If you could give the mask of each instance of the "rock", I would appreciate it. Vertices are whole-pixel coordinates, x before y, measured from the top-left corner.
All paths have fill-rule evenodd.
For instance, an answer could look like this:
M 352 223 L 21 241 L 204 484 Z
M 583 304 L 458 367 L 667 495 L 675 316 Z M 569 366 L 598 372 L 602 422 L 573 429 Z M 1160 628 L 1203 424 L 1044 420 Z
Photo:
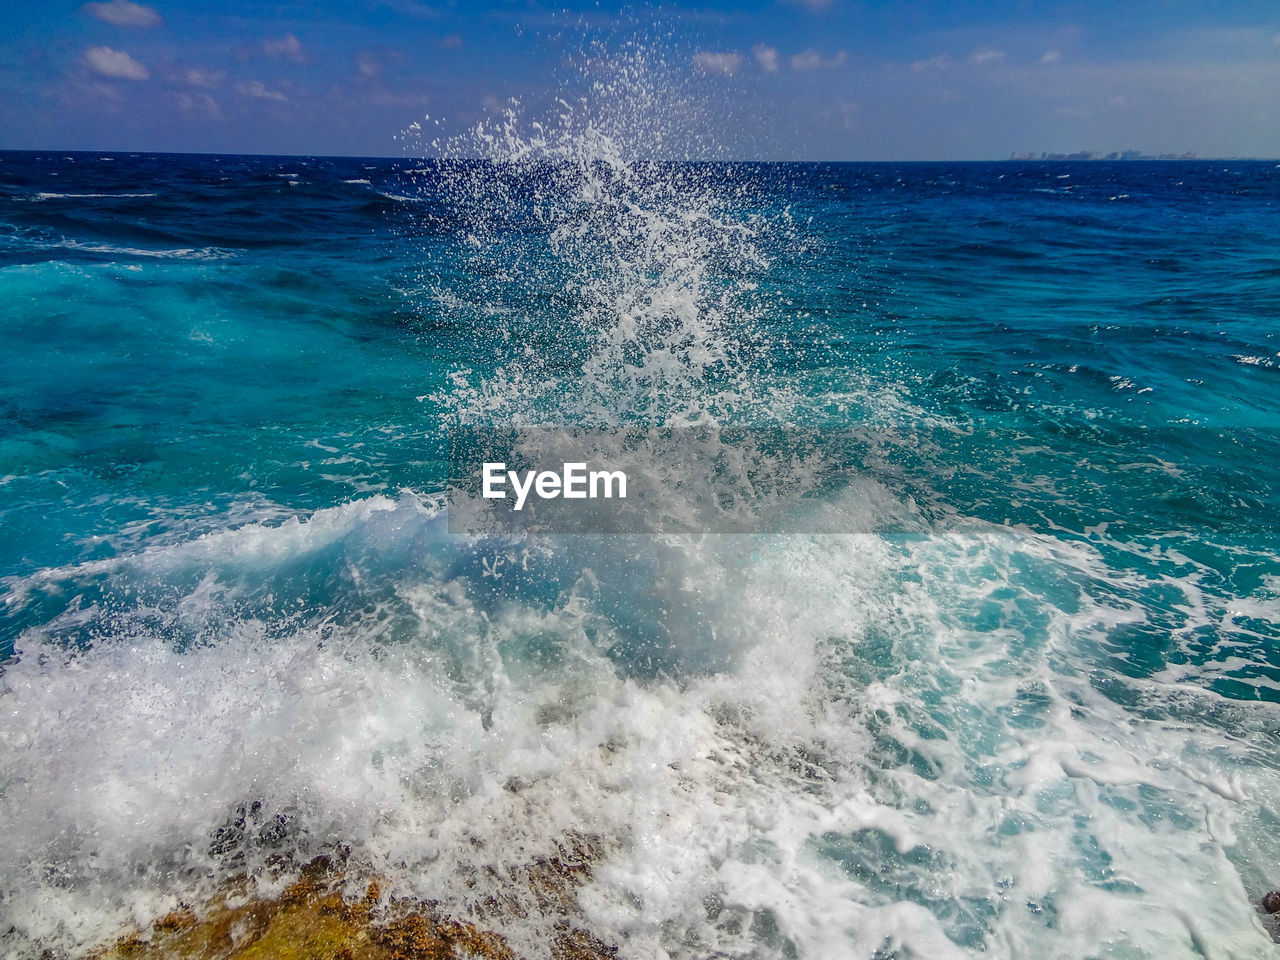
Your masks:
M 521 960 L 501 934 L 444 915 L 437 902 L 383 896 L 384 883 L 364 877 L 365 894 L 350 901 L 342 895 L 355 883 L 341 854 L 335 857 L 318 857 L 301 868 L 297 879 L 275 898 L 254 898 L 246 881 L 230 882 L 219 896 L 199 907 L 185 904 L 155 922 L 149 929 L 122 936 L 113 947 L 90 955 L 82 960 L 461 960 Z M 613 960 L 617 949 L 576 924 L 576 889 L 589 877 L 592 861 L 603 852 L 596 839 L 571 834 L 555 844 L 555 854 L 537 859 L 509 873 L 510 893 L 471 905 L 483 922 L 500 924 L 524 918 L 531 904 L 555 926 L 548 948 L 554 960 Z
M 1267 913 L 1272 914 L 1280 912 L 1280 891 L 1274 890 L 1264 895 L 1260 902 L 1261 908 Z

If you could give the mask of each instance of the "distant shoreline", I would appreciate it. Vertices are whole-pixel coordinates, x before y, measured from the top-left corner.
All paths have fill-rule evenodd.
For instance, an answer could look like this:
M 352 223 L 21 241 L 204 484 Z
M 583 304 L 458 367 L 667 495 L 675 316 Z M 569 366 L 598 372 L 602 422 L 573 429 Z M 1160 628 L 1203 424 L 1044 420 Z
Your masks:
M 1168 153 L 1154 154 L 1145 154 L 1140 151 L 1130 149 L 1123 151 L 1114 151 L 1105 154 L 1093 151 L 1079 151 L 1071 153 L 1058 153 L 1048 152 L 1020 154 L 1014 151 L 1007 160 L 1015 161 L 1160 161 L 1179 160 L 1256 159 L 1254 158 L 1220 158 L 1210 157 L 1202 158 L 1190 151 L 1179 154 Z
M 767 165 L 870 165 L 987 164 L 1055 162 L 1262 162 L 1280 163 L 1280 157 L 1224 156 L 1199 156 L 1192 154 L 1127 155 L 1084 152 L 1073 153 L 1014 154 L 999 158 L 899 159 L 785 159 L 769 158 L 693 159 L 651 158 L 652 162 L 718 165 L 750 164 Z M 437 156 L 316 154 L 304 153 L 288 154 L 154 150 L 102 150 L 46 148 L 6 148 L 0 148 L 0 156 L 41 154 L 112 159 L 119 157 L 189 157 L 325 161 L 389 161 L 416 162 L 445 160 L 480 160 L 484 158 L 442 158 Z

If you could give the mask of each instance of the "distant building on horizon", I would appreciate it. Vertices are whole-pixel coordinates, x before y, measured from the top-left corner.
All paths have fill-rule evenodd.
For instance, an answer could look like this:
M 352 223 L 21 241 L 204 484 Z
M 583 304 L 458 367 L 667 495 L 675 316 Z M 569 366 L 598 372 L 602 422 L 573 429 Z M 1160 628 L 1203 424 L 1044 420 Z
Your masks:
M 1170 153 L 1154 154 L 1145 154 L 1138 150 L 1129 149 L 1122 151 L 1115 151 L 1105 154 L 1094 151 L 1080 151 L 1072 153 L 1023 153 L 1013 152 L 1008 159 L 1015 161 L 1102 161 L 1155 160 L 1193 160 L 1198 158 L 1196 153 L 1189 151 L 1179 154 Z

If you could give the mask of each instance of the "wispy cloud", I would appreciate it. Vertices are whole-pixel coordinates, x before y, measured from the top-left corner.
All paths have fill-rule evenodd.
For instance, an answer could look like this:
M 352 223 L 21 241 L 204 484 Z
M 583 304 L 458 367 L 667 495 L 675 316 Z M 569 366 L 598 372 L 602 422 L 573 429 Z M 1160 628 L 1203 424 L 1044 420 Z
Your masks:
M 777 72 L 779 65 L 779 55 L 776 48 L 763 44 L 756 44 L 752 49 L 754 58 L 759 67 L 766 72 L 771 73 Z
M 125 0 L 109 0 L 109 2 L 89 2 L 81 8 L 87 14 L 107 23 L 117 26 L 146 28 L 159 26 L 164 22 L 156 10 L 151 7 Z
M 702 72 L 727 75 L 732 75 L 741 67 L 743 60 L 742 56 L 736 52 L 723 52 L 701 51 L 694 54 L 692 60 L 694 67 Z
M 381 77 L 388 64 L 402 62 L 405 58 L 404 53 L 398 49 L 384 45 L 373 47 L 366 47 L 357 52 L 355 60 L 357 72 L 362 77 L 372 80 Z
M 841 129 L 847 132 L 855 131 L 858 127 L 858 114 L 861 106 L 855 101 L 840 101 L 833 103 L 830 107 L 820 110 L 815 117 L 825 125 L 836 124 Z
M 362 51 L 357 54 L 356 62 L 357 70 L 361 76 L 372 78 L 380 75 L 384 67 L 383 61 L 370 51 Z
M 258 99 L 262 99 L 282 102 L 288 99 L 282 92 L 269 88 L 264 83 L 255 80 L 250 82 L 237 84 L 236 90 L 243 95 Z
M 375 5 L 388 8 L 404 15 L 423 20 L 440 20 L 443 16 L 441 10 L 433 6 L 412 0 L 376 0 Z
M 820 12 L 825 10 L 833 5 L 834 0 L 785 0 L 783 1 L 795 6 L 799 6 L 813 12 Z
M 106 46 L 88 48 L 84 55 L 84 62 L 90 69 L 101 76 L 113 79 L 124 79 L 136 81 L 148 80 L 150 74 L 147 68 L 124 51 L 119 51 Z
M 221 119 L 223 115 L 219 105 L 212 95 L 201 92 L 197 93 L 175 92 L 173 96 L 173 101 L 182 112 L 198 118 Z
M 910 69 L 915 72 L 920 73 L 931 71 L 939 71 L 948 69 L 951 64 L 950 58 L 945 53 L 931 58 L 918 60 L 914 61 L 909 64 Z
M 99 80 L 93 80 L 83 83 L 72 83 L 63 88 L 59 93 L 59 98 L 65 106 L 90 106 L 96 110 L 100 108 L 110 112 L 116 112 L 126 103 L 125 97 L 115 85 Z
M 264 41 L 262 45 L 263 52 L 269 57 L 287 60 L 299 63 L 306 61 L 306 56 L 302 44 L 295 35 L 289 33 L 278 39 L 269 39 Z
M 1006 56 L 1004 51 L 991 48 L 984 48 L 973 52 L 969 57 L 967 61 L 970 65 L 979 66 L 1002 62 Z
M 1047 50 L 1040 58 L 1038 62 L 1043 65 L 1047 65 L 1060 62 L 1062 59 L 1062 53 L 1056 49 Z
M 224 75 L 219 71 L 198 67 L 190 67 L 180 73 L 178 79 L 190 87 L 207 88 L 217 87 Z
M 829 57 L 824 57 L 816 50 L 811 48 L 794 55 L 789 58 L 791 69 L 796 72 L 810 72 L 820 69 L 830 69 L 842 65 L 846 59 L 846 53 L 842 50 Z

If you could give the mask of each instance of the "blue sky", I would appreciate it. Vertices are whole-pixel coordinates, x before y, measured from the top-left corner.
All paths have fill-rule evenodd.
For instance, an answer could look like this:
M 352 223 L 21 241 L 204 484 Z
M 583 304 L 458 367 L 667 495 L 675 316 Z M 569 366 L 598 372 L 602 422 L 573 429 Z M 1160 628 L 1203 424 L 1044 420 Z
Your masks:
M 1134 149 L 1218 156 L 1280 156 L 1280 5 L 1273 0 L 1013 0 L 889 2 L 885 0 L 770 0 L 661 5 L 413 0 L 185 0 L 62 2 L 0 0 L 0 148 L 26 148 L 400 155 L 398 134 L 428 113 L 454 133 L 490 115 L 512 96 L 534 109 L 557 95 L 574 95 L 590 82 L 592 41 L 614 50 L 637 38 L 645 43 L 674 109 L 706 123 L 705 137 L 733 156 L 790 159 L 997 159 L 1016 152 Z M 707 148 L 671 136 L 666 152 L 705 152 Z

